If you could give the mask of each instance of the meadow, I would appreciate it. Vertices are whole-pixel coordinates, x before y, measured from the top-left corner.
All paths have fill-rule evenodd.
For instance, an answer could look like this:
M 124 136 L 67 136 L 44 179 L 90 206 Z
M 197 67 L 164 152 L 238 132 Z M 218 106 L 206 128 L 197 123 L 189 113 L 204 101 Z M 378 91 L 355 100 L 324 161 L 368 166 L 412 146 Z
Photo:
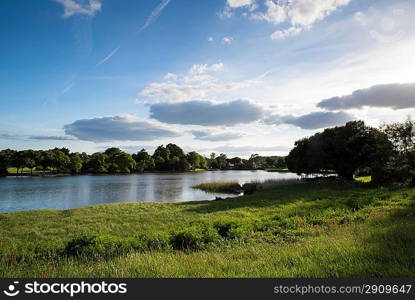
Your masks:
M 288 184 L 257 191 L 251 195 L 213 201 L 174 203 L 128 203 L 104 205 L 61 211 L 50 210 L 6 213 L 0 214 L 0 277 L 241 277 L 415 277 L 415 190 L 401 185 L 382 187 L 362 182 L 344 184 L 325 183 Z

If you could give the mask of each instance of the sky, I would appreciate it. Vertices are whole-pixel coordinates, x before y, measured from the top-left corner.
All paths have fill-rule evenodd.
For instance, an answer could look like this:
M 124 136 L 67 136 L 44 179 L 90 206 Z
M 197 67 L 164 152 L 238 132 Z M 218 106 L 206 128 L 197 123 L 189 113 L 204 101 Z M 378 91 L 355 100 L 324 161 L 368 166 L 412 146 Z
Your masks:
M 65 146 L 74 151 L 92 153 L 114 146 L 132 153 L 144 148 L 151 152 L 160 144 L 176 143 L 188 151 L 226 153 L 230 156 L 248 157 L 252 153 L 263 155 L 286 155 L 297 141 L 329 127 L 342 125 L 349 121 L 360 119 L 372 126 L 403 120 L 415 114 L 415 2 L 411 0 L 178 0 L 1 0 L 0 8 L 0 149 L 46 149 Z

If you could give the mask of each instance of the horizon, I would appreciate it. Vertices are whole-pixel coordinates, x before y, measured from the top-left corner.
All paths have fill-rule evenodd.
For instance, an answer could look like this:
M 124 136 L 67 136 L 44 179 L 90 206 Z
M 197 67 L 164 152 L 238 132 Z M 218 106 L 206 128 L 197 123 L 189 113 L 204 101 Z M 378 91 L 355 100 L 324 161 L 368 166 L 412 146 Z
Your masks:
M 129 153 L 145 149 L 151 153 L 160 144 L 176 143 L 187 152 L 194 151 L 207 155 L 212 152 L 225 153 L 230 157 L 246 157 L 253 153 L 263 156 L 285 156 L 298 140 L 329 127 L 338 126 L 353 120 L 362 120 L 371 126 L 403 120 L 415 113 L 415 62 L 412 57 L 415 50 L 415 2 L 407 0 L 390 1 L 382 0 L 277 1 L 265 0 L 214 0 L 208 1 L 159 0 L 141 1 L 77 0 L 44 0 L 33 2 L 17 0 L 0 2 L 0 19 L 2 40 L 0 77 L 2 81 L 0 119 L 0 149 L 11 148 L 17 150 L 31 149 L 42 150 L 65 147 L 74 152 L 102 152 L 103 148 L 118 147 Z

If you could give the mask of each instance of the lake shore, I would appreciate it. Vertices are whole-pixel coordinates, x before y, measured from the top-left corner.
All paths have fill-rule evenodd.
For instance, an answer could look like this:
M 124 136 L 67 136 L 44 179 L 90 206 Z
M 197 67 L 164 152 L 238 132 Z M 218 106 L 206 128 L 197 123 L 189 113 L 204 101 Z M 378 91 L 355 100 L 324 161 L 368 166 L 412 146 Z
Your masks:
M 104 173 L 100 174 L 96 173 L 87 173 L 73 174 L 69 173 L 39 172 L 34 172 L 32 173 L 28 172 L 18 173 L 14 172 L 10 172 L 7 174 L 0 174 L 0 178 L 3 177 L 41 177 L 46 176 L 44 177 L 57 176 L 100 176 L 123 175 L 129 175 L 152 174 L 171 174 L 192 173 L 207 172 L 230 171 L 261 171 L 281 173 L 293 173 L 286 169 L 280 169 L 276 170 L 272 169 L 271 170 L 265 169 L 209 169 L 195 169 L 197 170 L 181 171 L 150 171 L 127 173 Z
M 356 183 L 345 184 L 315 183 L 313 184 L 289 185 L 257 192 L 252 195 L 214 201 L 171 203 L 123 203 L 85 207 L 69 210 L 43 210 L 0 214 L 0 277 L 236 277 L 413 277 L 415 273 L 414 261 L 415 233 L 414 202 L 415 190 L 403 187 L 377 187 L 370 184 Z

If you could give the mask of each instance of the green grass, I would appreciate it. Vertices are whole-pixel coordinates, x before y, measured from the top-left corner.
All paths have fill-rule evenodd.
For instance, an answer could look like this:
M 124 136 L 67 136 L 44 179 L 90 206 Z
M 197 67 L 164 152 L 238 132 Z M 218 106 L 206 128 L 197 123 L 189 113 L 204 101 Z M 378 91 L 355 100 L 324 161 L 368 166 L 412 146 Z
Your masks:
M 240 184 L 237 182 L 209 182 L 207 183 L 203 183 L 193 186 L 194 189 L 198 189 L 211 193 L 224 193 L 235 194 L 239 194 L 242 192 L 242 188 Z
M 63 211 L 49 210 L 0 214 L 0 277 L 411 277 L 415 276 L 415 190 L 403 187 L 376 187 L 369 184 L 356 183 L 347 185 L 325 184 L 309 184 L 283 185 L 274 189 L 258 191 L 252 195 L 214 201 L 178 203 L 130 203 L 96 206 Z
M 360 182 L 368 183 L 372 181 L 372 180 L 371 176 L 366 176 L 362 177 L 357 177 L 354 179 Z

